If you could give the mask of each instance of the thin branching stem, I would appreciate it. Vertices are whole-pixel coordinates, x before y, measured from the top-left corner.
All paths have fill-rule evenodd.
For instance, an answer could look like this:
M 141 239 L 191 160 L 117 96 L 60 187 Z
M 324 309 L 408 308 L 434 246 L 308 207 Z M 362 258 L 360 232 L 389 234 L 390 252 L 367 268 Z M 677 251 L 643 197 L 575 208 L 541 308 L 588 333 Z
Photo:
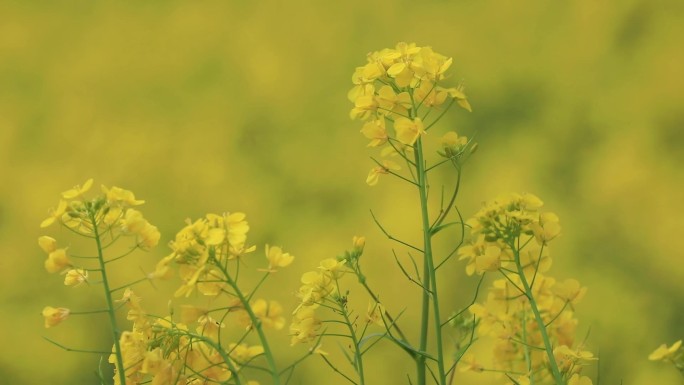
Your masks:
M 260 340 L 264 349 L 264 355 L 269 366 L 273 385 L 280 385 L 280 379 L 272 350 L 269 345 L 268 341 L 263 329 L 261 320 L 254 314 L 248 299 L 239 288 L 236 282 L 229 274 L 229 273 L 222 263 L 217 258 L 213 252 L 211 256 L 214 265 L 218 267 L 224 275 L 226 283 L 230 285 L 234 291 L 235 296 L 239 299 L 250 319 L 253 328 L 256 330 Z
M 422 253 L 424 251 L 419 248 L 396 238 L 389 234 L 385 229 L 380 223 L 374 214 L 372 210 L 370 212 L 373 219 L 376 224 L 387 238 L 391 240 L 413 249 Z
M 120 345 L 120 331 L 119 331 L 116 319 L 115 308 L 112 297 L 107 274 L 105 256 L 104 258 L 100 237 L 98 231 L 98 226 L 93 209 L 89 209 L 90 222 L 92 223 L 94 239 L 96 243 L 98 260 L 100 265 L 102 282 L 107 306 L 109 319 L 112 330 L 112 334 L 114 345 L 114 354 L 116 358 L 118 369 L 117 373 L 119 377 L 120 384 L 125 385 L 126 383 L 125 369 L 123 363 L 123 358 Z
M 531 308 L 540 331 L 547 355 L 548 361 L 550 367 L 555 381 L 557 385 L 564 385 L 563 379 L 553 353 L 553 348 L 544 323 L 538 308 L 533 294 L 524 272 L 520 259 L 520 251 L 512 241 L 509 245 L 514 254 L 515 262 L 518 272 L 521 281 L 527 298 L 528 298 Z

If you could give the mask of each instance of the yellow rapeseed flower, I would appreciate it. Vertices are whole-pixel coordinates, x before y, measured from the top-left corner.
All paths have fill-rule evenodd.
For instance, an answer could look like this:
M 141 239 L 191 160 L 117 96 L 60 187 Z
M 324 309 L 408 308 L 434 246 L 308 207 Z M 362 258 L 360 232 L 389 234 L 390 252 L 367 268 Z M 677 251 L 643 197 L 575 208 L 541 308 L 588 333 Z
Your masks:
M 62 197 L 65 199 L 73 199 L 77 198 L 87 192 L 91 188 L 93 183 L 93 179 L 91 178 L 86 181 L 83 185 L 83 188 L 79 185 L 75 186 L 71 189 L 62 192 Z
M 400 170 L 400 166 L 396 163 L 390 160 L 383 160 L 381 166 L 377 166 L 371 169 L 367 177 L 366 182 L 369 186 L 373 186 L 377 184 L 379 180 L 379 175 L 387 174 L 391 171 L 396 171 Z
M 272 300 L 267 302 L 265 299 L 259 299 L 251 304 L 252 311 L 265 327 L 272 328 L 278 330 L 282 329 L 285 325 L 286 320 L 283 315 L 283 307 L 277 302 Z M 246 323 L 251 323 L 251 320 L 248 319 Z
M 64 283 L 66 286 L 70 286 L 77 287 L 81 285 L 88 280 L 88 271 L 83 269 L 71 269 L 66 273 Z
M 41 236 L 38 240 L 39 245 L 43 251 L 49 254 L 57 250 L 57 243 L 55 239 L 51 237 L 47 236 Z
M 66 249 L 62 248 L 63 249 L 57 249 L 49 254 L 47 259 L 44 264 L 46 270 L 50 273 L 59 273 L 72 266 L 72 265 L 66 254 Z
M 146 202 L 143 200 L 137 200 L 133 192 L 114 186 L 113 185 L 111 189 L 106 187 L 107 186 L 103 185 L 101 187 L 102 192 L 105 193 L 106 199 L 109 204 L 124 204 L 130 206 L 135 206 L 140 205 Z
M 228 351 L 231 358 L 237 362 L 238 364 L 243 365 L 247 363 L 254 358 L 264 353 L 264 347 L 260 345 L 247 346 L 249 345 L 243 343 L 241 344 L 231 343 L 228 347 Z
M 592 380 L 588 377 L 584 376 L 580 376 L 579 374 L 573 374 L 571 378 L 568 381 L 567 385 L 593 385 L 593 384 Z
M 268 271 L 275 272 L 276 268 L 285 267 L 289 266 L 293 261 L 295 257 L 288 253 L 284 253 L 281 247 L 274 246 L 272 247 L 267 244 L 265 247 L 266 256 L 269 262 Z
M 51 210 L 50 216 L 41 222 L 40 227 L 43 228 L 48 227 L 58 219 L 59 219 L 65 214 L 67 207 L 67 202 L 61 199 L 56 209 Z
M 366 122 L 360 131 L 369 139 L 371 139 L 367 146 L 370 147 L 376 147 L 380 146 L 384 144 L 388 141 L 388 135 L 385 126 L 385 119 L 377 119 Z
M 309 342 L 316 338 L 322 322 L 316 316 L 313 308 L 308 306 L 305 307 L 299 307 L 295 314 L 289 329 L 291 337 L 291 345 Z
M 56 308 L 48 306 L 43 309 L 42 314 L 45 320 L 45 327 L 48 328 L 58 325 L 68 317 L 71 311 L 67 308 Z
M 396 137 L 398 141 L 404 144 L 409 145 L 413 145 L 420 136 L 425 133 L 424 126 L 420 118 L 411 119 L 400 117 L 395 120 L 394 124 L 394 128 L 396 132 Z
M 648 358 L 653 361 L 658 361 L 667 360 L 673 358 L 675 354 L 679 351 L 682 345 L 682 340 L 677 340 L 673 345 L 669 347 L 665 344 L 660 345 L 657 349 L 650 354 Z

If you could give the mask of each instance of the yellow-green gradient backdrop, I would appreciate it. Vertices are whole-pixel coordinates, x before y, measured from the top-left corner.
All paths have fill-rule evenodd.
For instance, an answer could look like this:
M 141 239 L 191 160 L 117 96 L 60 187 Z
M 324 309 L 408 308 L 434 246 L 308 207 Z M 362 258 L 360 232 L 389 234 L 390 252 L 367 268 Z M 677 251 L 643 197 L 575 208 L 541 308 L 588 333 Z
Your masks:
M 580 334 L 590 333 L 587 346 L 600 354 L 600 384 L 675 384 L 682 380 L 673 368 L 646 361 L 648 354 L 660 344 L 684 338 L 684 198 L 684 75 L 684 3 L 678 0 L 572 1 L 250 1 L 55 1 L 7 0 L 0 2 L 0 214 L 0 384 L 94 384 L 98 357 L 64 352 L 41 339 L 46 335 L 74 347 L 109 349 L 106 318 L 75 318 L 54 329 L 45 330 L 40 312 L 44 305 L 96 308 L 103 304 L 97 287 L 70 290 L 43 269 L 44 255 L 37 245 L 38 227 L 60 192 L 93 176 L 96 183 L 126 187 L 148 202 L 141 210 L 162 232 L 161 246 L 149 253 L 137 253 L 117 266 L 117 280 L 138 277 L 168 251 L 166 245 L 187 217 L 197 218 L 207 212 L 246 211 L 252 228 L 250 238 L 260 249 L 252 258 L 261 259 L 263 243 L 282 245 L 297 257 L 294 266 L 276 275 L 263 292 L 293 309 L 300 274 L 348 247 L 354 234 L 367 235 L 366 268 L 371 281 L 394 313 L 406 308 L 405 324 L 417 321 L 419 292 L 409 285 L 392 260 L 391 247 L 369 217 L 371 207 L 398 237 L 419 239 L 417 195 L 410 187 L 385 177 L 374 189 L 363 183 L 371 163 L 358 122 L 349 121 L 346 95 L 354 67 L 364 63 L 366 53 L 408 40 L 454 57 L 453 82 L 464 80 L 475 112 L 453 109 L 438 130 L 455 129 L 468 136 L 477 130 L 480 148 L 465 171 L 460 208 L 468 216 L 484 201 L 506 191 L 535 192 L 562 218 L 563 236 L 553 245 L 554 265 L 550 273 L 560 279 L 575 277 L 590 289 L 577 310 Z M 414 368 L 388 344 L 381 344 L 366 364 L 373 384 L 404 383 L 406 376 L 398 367 Z M 475 279 L 465 277 L 463 263 L 454 261 L 442 274 L 444 313 L 465 304 L 474 289 Z M 297 371 L 294 384 L 344 384 L 318 360 L 310 360 Z M 165 314 L 172 285 L 141 286 L 147 308 Z M 284 333 L 272 333 L 281 362 L 303 352 L 304 347 L 290 348 Z M 502 378 L 463 375 L 461 383 L 502 383 Z M 364 312 L 367 299 L 352 285 L 351 297 Z M 51 229 L 48 233 L 69 245 L 74 241 L 68 232 Z M 442 237 L 442 247 L 456 238 Z

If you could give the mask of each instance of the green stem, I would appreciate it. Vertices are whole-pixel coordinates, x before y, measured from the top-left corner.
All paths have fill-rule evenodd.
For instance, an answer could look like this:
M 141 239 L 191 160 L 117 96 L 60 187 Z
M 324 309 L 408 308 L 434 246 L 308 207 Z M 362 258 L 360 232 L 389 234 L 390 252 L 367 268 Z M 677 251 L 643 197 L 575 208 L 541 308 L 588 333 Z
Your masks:
M 530 350 L 529 346 L 527 342 L 527 322 L 526 313 L 523 305 L 522 320 L 522 326 L 521 330 L 522 336 L 522 340 L 521 342 L 523 346 L 524 354 L 528 373 L 530 373 L 530 385 L 534 385 L 534 377 L 532 374 L 532 369 L 531 365 L 532 365 L 530 354 Z
M 514 253 L 515 262 L 526 296 L 528 299 L 536 321 L 541 333 L 547 355 L 553 376 L 557 385 L 564 385 L 563 379 L 555 359 L 551 342 L 546 329 L 546 326 L 539 311 L 530 286 L 525 275 L 520 259 L 520 255 L 519 251 L 512 242 L 509 245 Z
M 363 364 L 361 353 L 359 349 L 359 343 L 353 326 L 348 316 L 346 305 L 338 302 L 340 310 L 344 318 L 350 333 L 349 337 L 352 339 L 354 346 L 355 368 L 359 377 L 359 385 L 363 385 L 365 384 Z
M 98 225 L 92 208 L 89 212 L 90 220 L 93 226 L 93 235 L 97 245 L 98 259 L 100 266 L 103 288 L 107 305 L 109 319 L 112 329 L 112 334 L 114 341 L 114 355 L 115 353 L 118 369 L 117 370 L 121 385 L 126 385 L 125 366 L 124 368 L 123 359 L 120 346 L 120 332 L 117 325 L 115 310 L 109 286 L 106 268 L 106 263 L 104 257 L 100 238 L 98 230 Z
M 427 345 L 427 333 L 429 318 L 429 308 L 430 294 L 427 289 L 430 288 L 432 293 L 434 326 L 436 343 L 438 372 L 439 384 L 446 385 L 446 377 L 444 369 L 444 362 L 442 342 L 441 320 L 438 297 L 436 277 L 436 272 L 434 266 L 431 237 L 432 237 L 428 210 L 427 183 L 427 174 L 423 156 L 422 139 L 418 138 L 415 147 L 415 158 L 421 207 L 424 249 L 423 305 L 422 309 L 420 350 L 425 352 Z M 425 385 L 425 363 L 424 359 L 419 358 L 418 379 L 419 385 Z
M 359 266 L 358 262 L 354 269 L 357 276 L 358 280 L 365 289 L 367 293 L 371 296 L 375 303 L 379 304 L 381 303 L 378 297 L 372 289 L 368 286 L 365 275 L 362 273 L 360 265 Z M 408 343 L 408 340 L 395 320 L 385 308 L 384 314 L 392 326 L 397 332 L 402 341 Z
M 214 265 L 220 269 L 224 275 L 228 284 L 232 287 L 236 295 L 242 304 L 259 336 L 261 342 L 264 349 L 264 354 L 271 372 L 272 382 L 273 385 L 280 385 L 280 380 L 274 357 L 266 336 L 263 330 L 261 320 L 255 315 L 247 298 L 238 287 L 236 282 L 231 277 L 228 273 L 227 269 L 214 257 Z

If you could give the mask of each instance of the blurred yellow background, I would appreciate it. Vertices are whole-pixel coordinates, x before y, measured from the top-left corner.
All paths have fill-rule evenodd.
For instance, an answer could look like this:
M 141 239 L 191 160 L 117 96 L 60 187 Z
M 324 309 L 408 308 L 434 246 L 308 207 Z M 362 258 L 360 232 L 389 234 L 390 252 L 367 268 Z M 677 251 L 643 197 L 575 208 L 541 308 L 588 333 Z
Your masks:
M 675 384 L 682 380 L 675 370 L 645 359 L 659 344 L 684 338 L 684 167 L 684 49 L 684 3 L 676 0 L 574 1 L 347 1 L 343 2 L 267 1 L 166 1 L 78 2 L 7 0 L 0 3 L 0 173 L 4 181 L 0 193 L 0 384 L 96 384 L 97 357 L 61 351 L 41 338 L 46 335 L 75 347 L 109 349 L 106 319 L 77 319 L 45 331 L 40 313 L 44 305 L 102 306 L 97 287 L 75 293 L 43 269 L 44 255 L 37 245 L 38 225 L 62 191 L 93 176 L 95 183 L 129 188 L 148 203 L 141 210 L 163 232 L 160 246 L 150 253 L 135 253 L 119 275 L 134 278 L 168 252 L 166 245 L 187 217 L 196 218 L 207 212 L 245 211 L 251 224 L 250 240 L 261 248 L 267 242 L 283 246 L 297 257 L 294 266 L 268 283 L 268 291 L 291 310 L 300 274 L 348 247 L 354 234 L 367 235 L 366 270 L 390 310 L 407 308 L 406 323 L 416 319 L 419 293 L 409 286 L 391 257 L 391 245 L 374 225 L 368 211 L 371 207 L 398 237 L 419 238 L 415 193 L 407 186 L 385 178 L 373 189 L 363 183 L 371 163 L 358 122 L 349 121 L 346 95 L 354 67 L 364 63 L 366 53 L 404 41 L 433 46 L 437 52 L 454 57 L 453 81 L 464 80 L 474 113 L 453 109 L 437 129 L 455 129 L 468 136 L 477 130 L 480 147 L 465 171 L 460 209 L 470 216 L 483 201 L 508 191 L 536 192 L 561 219 L 564 236 L 555 242 L 553 277 L 576 278 L 590 289 L 577 310 L 581 334 L 590 330 L 588 346 L 600 355 L 600 384 Z M 403 383 L 413 366 L 385 343 L 370 358 L 370 378 L 374 384 Z M 465 277 L 463 265 L 455 260 L 441 277 L 447 296 L 441 300 L 446 314 L 468 302 L 476 281 Z M 316 359 L 298 369 L 293 384 L 344 383 Z M 165 286 L 146 287 L 146 306 L 160 312 L 167 311 Z M 287 337 L 273 333 L 281 357 L 303 354 L 304 348 L 289 348 Z M 471 383 L 499 383 L 503 380 L 486 375 L 462 377 Z M 50 234 L 69 243 L 68 232 L 51 230 Z M 397 297 L 396 284 L 406 289 Z

